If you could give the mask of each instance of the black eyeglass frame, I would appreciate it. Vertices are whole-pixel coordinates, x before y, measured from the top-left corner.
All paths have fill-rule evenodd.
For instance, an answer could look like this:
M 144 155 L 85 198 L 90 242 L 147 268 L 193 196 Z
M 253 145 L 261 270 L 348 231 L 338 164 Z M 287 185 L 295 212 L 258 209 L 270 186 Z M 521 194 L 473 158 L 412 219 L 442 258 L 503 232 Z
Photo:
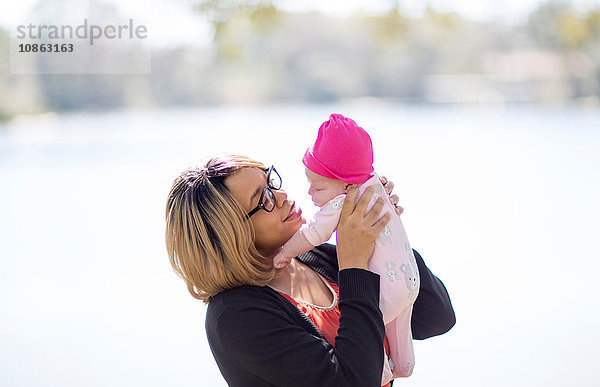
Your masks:
M 272 212 L 276 205 L 276 197 L 273 190 L 277 190 L 281 189 L 282 185 L 282 181 L 281 177 L 273 165 L 265 171 L 267 174 L 267 186 L 263 190 L 259 199 L 258 205 L 254 208 L 246 215 L 246 219 L 248 219 L 257 212 L 262 209 L 268 212 Z M 273 201 L 273 208 L 268 209 L 264 206 L 263 199 L 267 191 L 268 193 L 266 194 L 271 196 Z M 273 171 L 278 178 L 279 183 L 277 187 L 271 184 L 271 175 Z

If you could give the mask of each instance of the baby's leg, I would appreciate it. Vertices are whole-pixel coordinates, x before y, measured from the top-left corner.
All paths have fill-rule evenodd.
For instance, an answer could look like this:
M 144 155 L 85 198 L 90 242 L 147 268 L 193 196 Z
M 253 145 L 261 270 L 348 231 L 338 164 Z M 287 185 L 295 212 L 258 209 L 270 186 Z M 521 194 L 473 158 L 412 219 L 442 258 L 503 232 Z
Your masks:
M 390 354 L 389 356 L 391 360 L 393 377 L 409 377 L 413 372 L 415 361 L 412 338 L 410 319 L 412 312 L 412 306 L 403 312 L 395 319 L 386 325 L 386 334 L 390 347 Z

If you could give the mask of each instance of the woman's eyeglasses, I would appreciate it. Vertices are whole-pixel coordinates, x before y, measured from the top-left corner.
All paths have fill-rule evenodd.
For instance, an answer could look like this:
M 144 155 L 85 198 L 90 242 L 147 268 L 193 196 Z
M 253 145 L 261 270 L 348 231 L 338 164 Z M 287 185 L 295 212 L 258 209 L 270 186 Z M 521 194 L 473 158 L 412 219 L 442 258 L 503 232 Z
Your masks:
M 282 184 L 282 180 L 280 176 L 273 165 L 266 171 L 267 175 L 267 186 L 263 190 L 259 199 L 259 204 L 246 215 L 246 219 L 250 218 L 253 215 L 258 211 L 262 209 L 267 212 L 271 212 L 274 210 L 276 203 L 276 198 L 274 192 L 271 190 L 277 190 L 281 189 Z

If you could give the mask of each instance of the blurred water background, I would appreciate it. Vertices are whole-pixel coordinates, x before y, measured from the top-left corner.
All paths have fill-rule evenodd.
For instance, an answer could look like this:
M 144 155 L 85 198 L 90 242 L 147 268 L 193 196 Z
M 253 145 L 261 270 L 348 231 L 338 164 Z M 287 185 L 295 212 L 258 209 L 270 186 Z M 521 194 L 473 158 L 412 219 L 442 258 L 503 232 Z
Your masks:
M 237 107 L 98 114 L 49 115 L 16 121 L 3 127 L 0 136 L 0 198 L 2 259 L 0 263 L 0 386 L 107 386 L 224 385 L 206 342 L 203 326 L 205 307 L 186 293 L 183 282 L 171 271 L 164 247 L 164 205 L 171 180 L 186 167 L 200 165 L 203 158 L 223 152 L 242 152 L 277 166 L 288 192 L 307 213 L 313 212 L 300 159 L 321 121 L 332 111 L 347 114 L 369 129 L 374 140 L 376 169 L 393 180 L 406 212 L 403 218 L 410 240 L 449 289 L 457 315 L 457 325 L 446 335 L 416 344 L 417 369 L 406 385 L 512 385 L 533 386 L 594 385 L 600 380 L 596 371 L 599 309 L 598 295 L 600 192 L 599 175 L 600 113 L 574 109 L 411 108 L 370 104 L 362 105 Z
M 150 38 L 144 43 L 152 55 L 152 75 L 10 75 L 8 50 L 0 52 L 0 386 L 225 386 L 204 336 L 204 305 L 190 296 L 169 265 L 164 244 L 164 205 L 172 180 L 186 168 L 200 165 L 209 155 L 241 152 L 278 167 L 286 190 L 308 215 L 314 211 L 300 158 L 315 137 L 318 126 L 333 112 L 351 116 L 373 136 L 376 170 L 393 180 L 404 209 L 403 221 L 412 244 L 449 289 L 458 324 L 446 335 L 415 343 L 417 364 L 413 376 L 396 383 L 417 386 L 599 386 L 597 369 L 600 317 L 600 248 L 596 238 L 600 228 L 600 9 L 599 1 L 349 1 L 343 2 L 230 0 L 165 1 L 27 0 L 0 5 L 0 43 L 8 42 L 17 24 L 93 19 L 99 22 L 131 17 L 148 26 Z M 28 64 L 39 71 L 52 60 L 49 56 Z M 103 45 L 107 62 L 116 54 L 111 45 Z

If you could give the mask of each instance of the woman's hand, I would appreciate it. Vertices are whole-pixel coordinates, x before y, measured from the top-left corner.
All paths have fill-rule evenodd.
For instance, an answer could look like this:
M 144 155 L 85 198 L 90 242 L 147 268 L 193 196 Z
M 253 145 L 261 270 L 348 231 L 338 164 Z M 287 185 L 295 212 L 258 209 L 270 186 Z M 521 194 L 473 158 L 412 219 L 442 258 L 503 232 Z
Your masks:
M 401 215 L 404 211 L 403 207 L 402 207 L 398 205 L 399 201 L 399 197 L 396 195 L 391 195 L 391 194 L 393 190 L 394 186 L 393 182 L 388 180 L 385 176 L 381 176 L 379 177 L 380 181 L 384 187 L 387 194 L 388 194 L 390 203 L 394 206 L 397 215 Z
M 374 191 L 373 187 L 369 187 L 365 191 L 355 205 L 358 189 L 354 188 L 349 191 L 344 201 L 337 230 L 337 250 L 339 269 L 352 268 L 358 268 L 367 269 L 367 264 L 372 255 L 376 239 L 392 216 L 388 212 L 377 221 L 384 204 L 384 198 L 379 198 L 368 213 L 365 213 L 367 206 L 371 199 Z

